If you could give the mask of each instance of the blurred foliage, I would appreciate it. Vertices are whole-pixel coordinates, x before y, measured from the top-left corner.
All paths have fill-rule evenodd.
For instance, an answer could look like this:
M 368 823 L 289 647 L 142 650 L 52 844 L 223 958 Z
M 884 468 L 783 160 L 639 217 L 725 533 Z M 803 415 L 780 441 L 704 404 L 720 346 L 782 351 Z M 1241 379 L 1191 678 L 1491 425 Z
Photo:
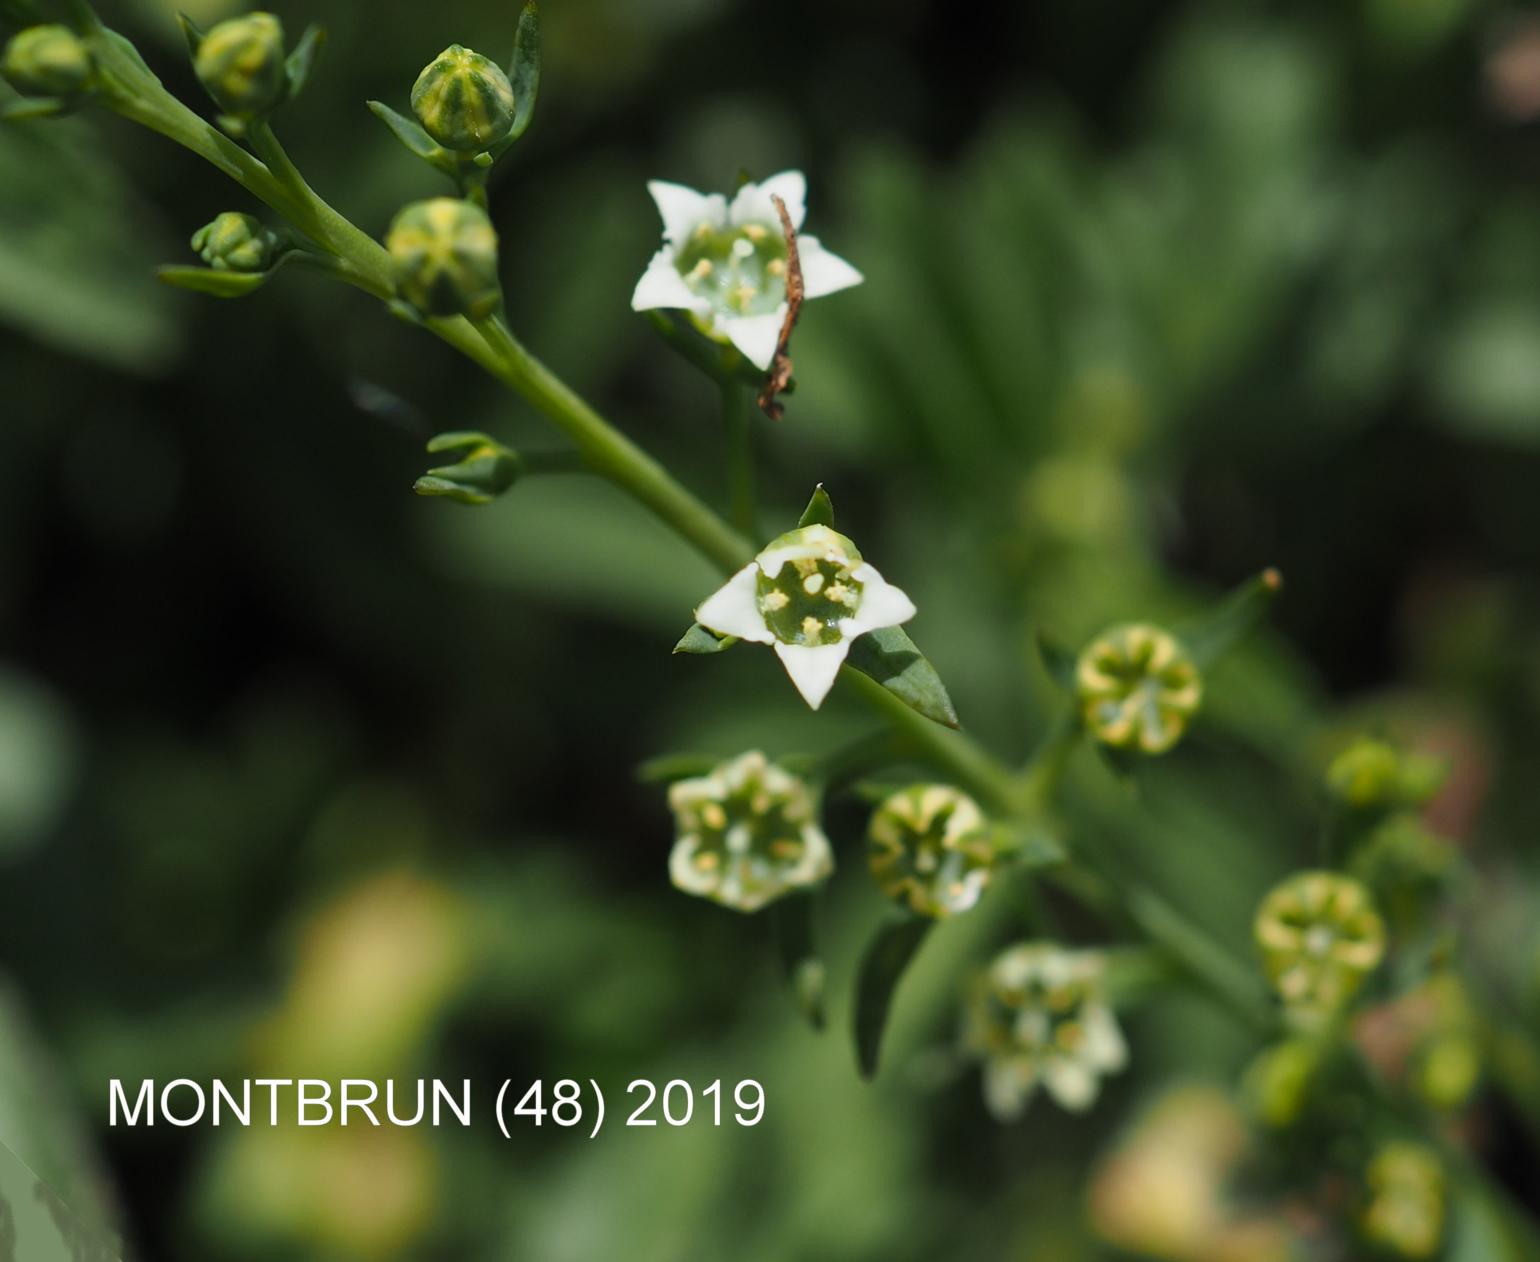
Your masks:
M 1126 1016 L 1134 1063 L 1087 1120 L 1036 1103 L 1021 1126 L 997 1128 L 955 1056 L 960 981 L 1013 935 L 1011 891 L 936 929 L 898 995 L 883 1075 L 861 1085 L 846 1040 L 808 1031 L 781 990 L 769 927 L 672 894 L 664 798 L 628 771 L 656 753 L 826 752 L 864 729 L 853 708 L 808 715 L 764 653 L 672 660 L 667 651 L 714 576 L 631 503 L 578 479 L 531 480 L 477 512 L 409 494 L 431 433 L 478 428 L 519 449 L 549 446 L 538 420 L 356 295 L 292 272 L 238 306 L 156 286 L 153 264 L 191 261 L 182 239 L 237 201 L 217 176 L 152 138 L 91 116 L 0 132 L 0 953 L 122 1189 L 127 1231 L 145 1257 L 666 1259 L 1025 1258 L 1268 1258 L 1303 1243 L 1299 1213 L 1250 1189 L 1243 1125 L 1226 1093 L 1254 1051 L 1247 1034 L 1198 997 L 1141 1006 Z M 1317 853 L 1329 761 L 1365 731 L 1452 764 L 1425 817 L 1468 863 L 1466 957 L 1486 1000 L 1540 1029 L 1540 797 L 1540 588 L 1540 65 L 1533 19 L 1478 0 L 981 4 L 551 0 L 541 115 L 493 189 L 512 321 L 535 349 L 697 488 L 725 500 L 715 402 L 628 311 L 629 291 L 656 242 L 646 177 L 724 188 L 738 169 L 808 168 L 818 235 L 866 271 L 867 285 L 807 311 L 786 422 L 758 430 L 767 521 L 794 521 L 811 481 L 826 481 L 853 536 L 923 610 L 915 628 L 973 732 L 1024 758 L 1062 705 L 1032 646 L 1038 629 L 1069 645 L 1127 619 L 1175 622 L 1265 563 L 1287 575 L 1279 628 L 1214 670 L 1188 743 L 1126 784 L 1090 754 L 1072 764 L 1064 823 L 1095 852 L 1120 855 L 1241 954 L 1259 895 Z M 764 1082 L 767 1120 L 755 1130 L 558 1131 L 246 1132 L 105 1130 L 107 1078 L 242 1076 L 325 1064 L 398 1077 L 598 1077 L 613 1096 L 633 1077 Z M 505 44 L 507 8 L 456 0 L 401 12 L 316 0 L 331 48 L 285 136 L 314 181 L 375 232 L 404 201 L 440 190 L 361 105 L 404 100 L 417 70 L 446 43 Z M 1502 1176 L 1535 1208 L 1537 1069 L 1499 1046 L 1472 1115 Z M 831 975 L 832 1031 L 882 897 L 851 878 L 817 909 Z M 1456 1180 L 1449 1259 L 1519 1259 L 1498 1204 Z M 184 98 L 197 100 L 168 4 L 138 0 L 114 13 Z M 836 805 L 827 824 L 846 876 L 862 867 L 860 814 Z M 1065 937 L 1100 935 L 1066 906 Z M 6 1142 L 31 1130 L 0 1111 Z

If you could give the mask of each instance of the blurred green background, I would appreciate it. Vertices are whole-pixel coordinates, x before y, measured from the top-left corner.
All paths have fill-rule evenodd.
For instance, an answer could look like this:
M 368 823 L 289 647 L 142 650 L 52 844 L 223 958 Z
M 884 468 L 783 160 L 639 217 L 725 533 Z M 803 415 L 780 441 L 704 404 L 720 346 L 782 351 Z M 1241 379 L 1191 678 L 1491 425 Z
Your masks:
M 1220 1203 L 1218 1168 L 1240 1144 L 1224 1093 L 1254 1048 L 1202 998 L 1169 998 L 1127 1015 L 1135 1062 L 1086 1120 L 1039 1101 L 1020 1126 L 999 1128 L 950 1054 L 965 975 L 1012 932 L 998 915 L 944 925 L 902 991 L 884 1075 L 860 1084 L 844 1029 L 852 958 L 882 907 L 862 878 L 861 812 L 841 802 L 828 819 L 842 867 L 820 912 L 837 1000 L 828 1034 L 806 1031 L 780 987 L 768 926 L 673 893 L 664 795 L 632 771 L 655 754 L 827 751 L 870 725 L 842 701 L 810 716 L 766 653 L 672 660 L 668 652 L 715 576 L 660 527 L 602 484 L 549 478 L 477 512 L 409 495 L 432 432 L 478 427 L 516 445 L 556 445 L 535 415 L 357 293 L 294 273 L 243 303 L 215 303 L 156 285 L 155 264 L 191 261 L 185 238 L 222 209 L 255 209 L 197 160 L 113 118 L 0 131 L 0 960 L 12 984 L 0 1052 L 0 1133 L 61 1189 L 113 1202 L 142 1256 L 160 1259 L 527 1258 L 543 1262 L 1117 1257 L 1116 1243 L 1172 1259 L 1327 1257 L 1281 1220 Z M 1203 722 L 1130 793 L 1089 756 L 1075 763 L 1065 818 L 1087 844 L 1119 852 L 1240 952 L 1259 893 L 1314 853 L 1324 759 L 1343 734 L 1375 729 L 1453 760 L 1435 820 L 1474 863 L 1472 968 L 1531 1029 L 1540 1014 L 1540 794 L 1540 14 L 1480 0 L 924 4 L 921 0 L 548 0 L 545 91 L 535 125 L 493 187 L 512 323 L 534 350 L 708 498 L 726 499 L 715 397 L 629 311 L 630 290 L 658 239 L 647 177 L 726 189 L 740 170 L 809 172 L 812 231 L 867 272 L 866 286 L 808 308 L 787 421 L 758 429 L 766 524 L 790 523 L 815 480 L 829 484 L 845 527 L 923 611 L 912 628 L 977 736 L 1023 759 L 1057 712 L 1031 643 L 1039 627 L 1075 644 L 1117 618 L 1178 616 L 1268 563 L 1289 582 L 1274 629 L 1214 674 Z M 630 1078 L 763 1081 L 770 1106 L 756 1130 L 558 1131 L 321 1132 L 106 1130 L 106 1079 L 422 1074 L 458 1079 L 597 1078 L 618 1098 Z M 379 5 L 277 4 L 290 29 L 321 19 L 333 34 L 323 72 L 280 129 L 311 181 L 370 231 L 439 185 L 362 108 L 370 96 L 402 106 L 416 70 L 450 41 L 501 52 L 512 4 Z M 1191 1139 L 1158 1145 L 1146 1195 L 1119 1196 L 1110 1157 L 1147 1106 L 1173 1088 Z M 201 104 L 168 4 L 104 7 L 183 98 Z M 1490 1163 L 1534 1207 L 1540 1154 L 1495 1090 L 1477 1110 Z M 1462 1216 L 1450 1257 L 1494 1258 Z M 1189 1236 L 1138 1221 L 1154 1205 L 1183 1220 Z M 54 1083 L 45 1097 L 17 1065 L 30 1060 Z M 204 23 L 233 6 L 195 0 Z

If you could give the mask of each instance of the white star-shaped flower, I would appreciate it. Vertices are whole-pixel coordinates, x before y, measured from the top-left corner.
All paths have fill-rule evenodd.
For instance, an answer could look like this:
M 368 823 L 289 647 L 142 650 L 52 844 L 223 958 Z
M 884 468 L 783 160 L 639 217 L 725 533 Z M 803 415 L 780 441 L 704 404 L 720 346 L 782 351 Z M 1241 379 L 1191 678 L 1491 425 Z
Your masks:
M 874 567 L 864 560 L 852 541 L 827 526 L 815 525 L 797 529 L 775 540 L 696 610 L 697 622 L 720 635 L 773 646 L 796 687 L 811 707 L 817 710 L 829 692 L 856 636 L 901 624 L 915 616 L 916 608 L 902 590 L 886 582 Z
M 761 182 L 744 184 L 730 202 L 723 194 L 703 194 L 682 185 L 653 180 L 648 186 L 664 222 L 664 243 L 635 288 L 633 310 L 672 309 L 687 310 L 704 334 L 733 343 L 758 368 L 768 370 L 775 356 L 788 309 L 786 282 L 788 252 L 783 227 L 772 196 L 783 200 L 797 236 L 805 299 L 819 298 L 863 282 L 861 272 L 823 247 L 816 237 L 800 234 L 806 211 L 806 180 L 800 171 L 786 171 Z

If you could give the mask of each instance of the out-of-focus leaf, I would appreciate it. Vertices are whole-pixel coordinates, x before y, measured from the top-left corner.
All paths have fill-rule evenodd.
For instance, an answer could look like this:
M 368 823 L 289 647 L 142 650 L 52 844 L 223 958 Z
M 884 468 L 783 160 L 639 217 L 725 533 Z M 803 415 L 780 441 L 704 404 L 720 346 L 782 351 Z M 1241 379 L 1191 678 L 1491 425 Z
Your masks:
M 1077 660 L 1076 654 L 1046 633 L 1039 631 L 1035 639 L 1038 656 L 1045 670 L 1054 683 L 1067 691 L 1074 691 Z
M 1211 666 L 1255 628 L 1282 590 L 1283 580 L 1277 570 L 1267 569 L 1239 586 L 1211 611 L 1177 626 L 1175 632 L 1200 671 Z
M 292 101 L 301 94 L 311 78 L 327 40 L 326 28 L 312 23 L 304 33 L 299 42 L 286 61 L 286 73 L 289 97 Z
M 1540 445 L 1540 308 L 1530 301 L 1493 298 L 1452 321 L 1428 363 L 1433 392 L 1441 406 L 1440 419 L 1447 428 L 1476 438 L 1493 439 L 1530 446 Z
M 783 972 L 799 1010 L 814 1029 L 822 1030 L 825 1021 L 824 998 L 827 970 L 816 948 L 813 922 L 814 900 L 813 895 L 793 895 L 773 904 L 771 910 Z
M 902 628 L 892 627 L 864 634 L 853 642 L 847 661 L 849 665 L 872 678 L 921 715 L 948 728 L 960 728 L 960 722 L 948 692 L 938 673 Z
M 499 152 L 520 138 L 532 121 L 540 87 L 542 60 L 542 45 L 539 12 L 536 0 L 527 0 L 520 15 L 508 71 L 515 98 L 516 112 L 509 135 L 499 146 Z
M 73 727 L 59 703 L 46 692 L 18 676 L 0 670 L 0 860 L 24 852 L 42 841 L 61 813 L 75 777 L 77 752 Z
M 854 1012 L 854 1033 L 858 1065 L 863 1076 L 869 1079 L 875 1076 L 879 1065 L 881 1044 L 898 985 L 935 922 L 923 918 L 901 915 L 888 918 L 881 924 L 865 950 L 858 975 Z

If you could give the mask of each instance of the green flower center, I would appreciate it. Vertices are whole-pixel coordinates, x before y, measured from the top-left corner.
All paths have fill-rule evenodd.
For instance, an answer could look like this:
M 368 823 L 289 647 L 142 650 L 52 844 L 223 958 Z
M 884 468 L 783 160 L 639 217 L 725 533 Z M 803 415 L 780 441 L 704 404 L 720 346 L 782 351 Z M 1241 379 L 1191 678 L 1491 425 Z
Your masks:
M 992 1015 L 1009 1034 L 1014 1051 L 1037 1055 L 1053 1052 L 1073 1056 L 1083 1049 L 1086 1039 L 1084 1016 L 1086 1007 L 1092 997 L 1088 986 L 1078 981 L 1051 985 L 1035 977 L 1019 987 L 998 989 L 991 996 Z
M 845 638 L 840 622 L 855 615 L 860 606 L 864 585 L 852 576 L 855 566 L 849 558 L 838 554 L 789 558 L 774 577 L 761 571 L 757 580 L 757 602 L 768 628 L 782 643 L 812 647 L 837 644 Z
M 711 302 L 714 309 L 733 315 L 746 316 L 772 314 L 786 298 L 787 242 L 779 226 L 752 224 L 723 229 L 703 222 L 680 248 L 675 263 L 689 290 Z
M 689 829 L 699 840 L 692 863 L 702 872 L 721 872 L 728 864 L 747 864 L 760 881 L 768 880 L 775 869 L 800 863 L 807 848 L 802 831 L 810 819 L 806 803 L 798 797 L 778 796 L 765 787 L 762 781 L 753 777 L 722 799 L 690 807 Z

